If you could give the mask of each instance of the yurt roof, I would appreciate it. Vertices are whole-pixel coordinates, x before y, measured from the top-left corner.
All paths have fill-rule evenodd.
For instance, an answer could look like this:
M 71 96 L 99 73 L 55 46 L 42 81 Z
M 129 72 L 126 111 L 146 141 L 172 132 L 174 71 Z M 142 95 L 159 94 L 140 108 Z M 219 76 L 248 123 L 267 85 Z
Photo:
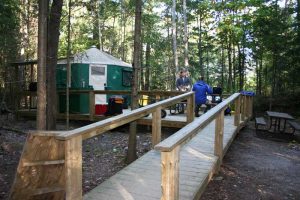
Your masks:
M 93 47 L 90 48 L 83 52 L 78 53 L 72 56 L 71 61 L 73 63 L 78 63 L 93 64 L 97 64 L 112 65 L 128 67 L 132 67 L 131 65 L 111 55 L 100 50 L 93 46 Z M 66 64 L 67 60 L 65 59 L 60 59 L 59 61 L 58 59 L 58 64 Z

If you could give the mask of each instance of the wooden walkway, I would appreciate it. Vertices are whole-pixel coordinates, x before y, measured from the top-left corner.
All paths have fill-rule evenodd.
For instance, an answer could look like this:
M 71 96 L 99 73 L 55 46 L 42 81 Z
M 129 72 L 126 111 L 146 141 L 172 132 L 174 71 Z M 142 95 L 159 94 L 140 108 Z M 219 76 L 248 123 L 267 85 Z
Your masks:
M 85 195 L 83 199 L 90 200 L 106 199 L 115 200 L 133 200 L 160 199 L 162 194 L 161 187 L 161 153 L 155 150 L 151 150 L 133 163 L 123 169 Z M 190 199 L 195 199 L 199 198 L 215 171 L 218 164 L 218 158 L 214 154 L 215 124 L 215 120 L 214 120 L 202 130 L 191 140 L 187 144 L 183 145 L 180 151 L 179 178 L 179 199 L 185 200 Z M 223 143 L 224 155 L 238 131 L 238 127 L 234 126 L 234 116 L 226 116 L 224 122 L 224 138 Z
M 10 200 L 53 199 L 62 200 L 103 199 L 107 200 L 118 199 L 161 199 L 165 200 L 192 199 L 199 199 L 206 186 L 214 173 L 218 171 L 222 159 L 235 136 L 240 129 L 252 115 L 253 97 L 243 95 L 235 93 L 200 117 L 194 120 L 194 92 L 188 92 L 141 108 L 69 131 L 31 131 L 28 135 L 11 190 L 10 195 Z M 140 120 L 147 120 L 151 122 L 152 130 L 152 144 L 154 149 L 149 152 L 82 197 L 82 141 L 91 138 L 128 123 Z M 184 100 L 187 102 L 186 116 L 171 116 L 167 118 L 169 124 L 188 124 L 161 142 L 161 131 L 164 121 L 161 117 L 161 110 Z M 224 110 L 229 106 L 234 104 L 235 116 L 224 117 Z M 90 118 L 95 117 L 92 112 Z M 152 114 L 146 119 L 149 114 Z

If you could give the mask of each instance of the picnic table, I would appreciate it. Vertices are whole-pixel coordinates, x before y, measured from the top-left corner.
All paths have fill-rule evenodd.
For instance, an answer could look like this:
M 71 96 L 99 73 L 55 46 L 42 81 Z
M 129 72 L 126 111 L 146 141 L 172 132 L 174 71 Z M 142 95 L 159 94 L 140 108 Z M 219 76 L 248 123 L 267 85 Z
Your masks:
M 274 132 L 278 132 L 277 131 L 281 132 L 285 132 L 286 126 L 287 119 L 288 120 L 292 120 L 295 118 L 293 117 L 287 113 L 278 112 L 268 111 L 266 112 L 269 118 L 269 130 L 272 130 L 272 127 L 274 127 Z M 281 121 L 284 121 L 283 128 L 281 131 Z M 273 122 L 274 120 L 274 124 Z

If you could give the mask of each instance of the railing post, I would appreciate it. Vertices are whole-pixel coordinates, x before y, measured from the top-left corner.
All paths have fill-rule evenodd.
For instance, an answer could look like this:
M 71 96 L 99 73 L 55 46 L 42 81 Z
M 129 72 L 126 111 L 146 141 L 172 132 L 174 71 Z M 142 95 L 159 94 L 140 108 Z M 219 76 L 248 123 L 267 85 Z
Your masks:
M 65 184 L 66 200 L 82 200 L 82 139 L 81 135 L 65 141 L 65 172 L 66 176 L 65 178 L 66 182 Z
M 90 91 L 89 94 L 89 120 L 92 121 L 94 120 L 95 110 L 95 95 L 94 91 Z
M 248 96 L 246 96 L 246 106 L 247 104 L 246 109 L 246 116 L 248 120 L 250 117 L 250 108 L 251 110 L 250 105 L 250 97 Z
M 157 95 L 155 96 L 156 102 L 160 101 L 161 98 L 160 95 Z
M 195 103 L 194 96 L 195 94 L 193 93 L 189 98 L 188 96 L 187 103 L 187 123 L 191 123 L 193 121 L 195 116 L 194 115 L 194 109 Z
M 179 198 L 179 154 L 180 146 L 176 146 L 171 152 L 161 152 L 161 178 L 162 182 L 161 183 L 162 191 L 162 195 L 161 200 L 178 200 Z
M 161 107 L 159 107 L 154 110 L 156 111 L 152 113 L 152 147 L 153 147 L 161 141 Z
M 242 105 L 242 109 L 241 116 L 242 121 L 245 121 L 246 115 L 245 117 L 246 113 L 246 106 L 247 108 L 246 96 L 243 95 L 242 98 L 242 103 L 243 101 Z
M 219 157 L 219 164 L 218 169 L 222 161 L 223 155 L 223 144 L 224 126 L 224 112 L 223 108 L 217 116 L 215 122 L 215 138 L 214 151 L 214 155 Z
M 240 97 L 240 95 L 235 101 L 235 109 L 234 124 L 235 126 L 239 126 L 240 122 L 240 111 L 241 105 L 240 100 L 241 102 Z
M 253 98 L 254 100 L 253 96 L 250 96 L 249 99 L 250 113 L 250 120 L 253 116 Z

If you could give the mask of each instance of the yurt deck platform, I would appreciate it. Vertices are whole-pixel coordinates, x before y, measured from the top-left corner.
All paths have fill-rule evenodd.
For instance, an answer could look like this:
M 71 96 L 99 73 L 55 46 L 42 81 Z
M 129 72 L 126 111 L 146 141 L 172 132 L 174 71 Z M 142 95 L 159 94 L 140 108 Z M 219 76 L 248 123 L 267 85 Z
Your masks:
M 170 114 L 170 110 L 166 108 L 167 115 L 166 117 L 162 119 L 162 126 L 165 127 L 181 128 L 185 126 L 187 123 L 186 124 L 187 119 L 186 114 Z M 91 114 L 76 114 L 72 113 L 68 115 L 70 120 L 89 121 L 99 121 L 108 118 L 112 116 L 97 115 L 94 115 L 92 119 L 90 115 Z M 32 110 L 24 109 L 22 110 L 18 110 L 17 113 L 17 117 L 29 117 L 33 118 L 36 117 L 36 109 L 30 109 Z M 142 118 L 138 120 L 137 119 L 138 124 L 143 125 L 151 125 L 152 123 L 152 118 L 151 114 L 147 117 Z M 66 119 L 66 114 L 59 113 L 57 117 L 58 119 L 62 120 Z M 123 112 L 125 114 L 130 112 L 130 109 L 124 109 Z

